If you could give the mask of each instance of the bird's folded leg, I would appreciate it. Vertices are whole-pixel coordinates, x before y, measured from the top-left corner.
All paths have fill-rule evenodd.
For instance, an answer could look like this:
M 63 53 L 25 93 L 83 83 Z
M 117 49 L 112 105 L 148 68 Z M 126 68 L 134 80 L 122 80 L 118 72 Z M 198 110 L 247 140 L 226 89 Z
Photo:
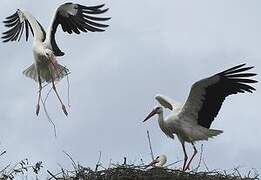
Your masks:
M 190 169 L 189 168 L 189 167 L 193 159 L 197 153 L 197 150 L 193 142 L 192 143 L 192 147 L 193 145 L 194 152 L 186 167 L 185 170 L 185 171 Z

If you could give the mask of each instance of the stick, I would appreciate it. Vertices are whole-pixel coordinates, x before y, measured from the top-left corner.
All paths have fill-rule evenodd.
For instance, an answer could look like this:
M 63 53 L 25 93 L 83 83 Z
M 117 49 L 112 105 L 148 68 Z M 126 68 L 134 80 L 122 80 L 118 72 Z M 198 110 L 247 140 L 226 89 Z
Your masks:
M 154 157 L 152 149 L 150 137 L 149 132 L 147 129 L 147 134 L 149 145 L 151 156 L 153 162 L 154 158 Z
M 67 80 L 67 84 L 68 88 L 67 90 L 68 100 L 68 107 L 70 108 L 71 107 L 70 100 L 70 83 L 69 78 L 69 74 L 68 72 L 66 76 Z
M 7 152 L 5 151 L 3 151 L 0 155 L 1 156 Z
M 183 161 L 184 160 L 178 160 L 165 166 L 164 167 L 164 168 L 168 168 L 168 167 Z
M 191 171 L 193 171 L 197 172 L 201 165 L 202 158 L 203 154 L 203 144 L 201 144 L 200 157 L 199 162 L 196 168 Z
M 210 172 L 210 171 L 205 162 L 204 157 L 202 160 L 204 165 L 208 172 Z
M 101 150 L 99 153 L 99 157 L 97 163 L 96 164 L 95 171 L 97 171 L 99 166 L 102 164 L 100 164 L 101 156 Z
M 41 101 L 43 105 L 44 109 L 44 111 L 49 122 L 52 124 L 54 132 L 55 137 L 57 137 L 57 133 L 55 124 L 52 120 L 47 110 L 45 103 L 47 101 L 43 101 L 41 97 Z
M 65 151 L 63 151 L 69 158 L 71 160 L 74 167 L 77 172 L 77 166 L 75 162 L 69 154 Z
M 124 159 L 123 165 L 126 165 L 127 158 L 125 156 Z
M 48 170 L 47 169 L 48 175 L 49 173 L 52 177 L 53 178 L 57 180 L 59 179 L 56 177 L 54 176 L 56 175 L 54 175 Z

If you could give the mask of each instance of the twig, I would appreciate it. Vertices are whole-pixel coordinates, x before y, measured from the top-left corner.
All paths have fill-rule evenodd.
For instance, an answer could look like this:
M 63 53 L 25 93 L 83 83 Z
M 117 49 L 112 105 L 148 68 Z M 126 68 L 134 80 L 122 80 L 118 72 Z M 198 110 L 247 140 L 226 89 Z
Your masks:
M 72 161 L 74 169 L 77 170 L 77 166 L 75 162 L 72 158 L 67 152 L 63 151 L 70 159 Z
M 52 125 L 54 130 L 55 137 L 57 137 L 57 133 L 55 124 L 49 114 L 46 107 L 46 102 L 50 94 L 52 89 L 54 88 L 52 86 L 48 91 L 44 100 L 43 100 L 41 96 L 41 102 L 44 108 L 44 111 L 46 116 L 48 120 Z M 67 72 L 67 68 L 65 66 L 64 69 L 59 72 L 57 72 L 57 70 L 54 64 L 52 63 L 50 64 L 52 64 L 54 68 L 57 73 L 58 74 L 62 74 L 62 71 L 65 71 L 66 73 L 68 88 L 68 105 L 70 108 L 70 87 L 69 76 L 70 72 Z M 49 83 L 47 83 L 41 88 L 43 89 L 49 85 Z M 57 85 L 59 81 L 58 81 L 53 85 Z M 51 73 L 50 69 L 49 67 L 49 72 Z
M 204 158 L 202 158 L 203 163 L 208 172 L 210 172 L 210 171 L 205 162 Z
M 48 170 L 47 169 L 48 174 L 50 174 L 54 179 L 58 180 L 58 178 L 54 175 Z M 51 178 L 50 177 L 50 179 L 51 179 Z
M 67 81 L 67 85 L 68 89 L 67 87 L 68 102 L 68 107 L 70 108 L 71 107 L 70 100 L 70 87 L 69 74 L 71 73 L 67 73 L 66 75 Z
M 52 124 L 54 132 L 55 137 L 57 137 L 57 133 L 55 124 L 51 118 L 47 110 L 45 103 L 42 99 L 41 97 L 42 106 L 43 104 L 45 114 L 49 122 Z
M 127 159 L 125 156 L 124 159 L 123 165 L 124 165 L 128 164 L 126 163 Z
M 145 165 L 143 159 L 141 157 L 140 162 L 141 160 L 141 166 L 144 166 Z
M 0 180 L 1 178 L 1 177 L 5 177 L 11 179 L 9 180 L 14 179 L 14 175 L 21 173 L 24 174 L 25 171 L 28 171 L 28 169 L 32 169 L 35 174 L 39 174 L 38 173 L 42 167 L 42 162 L 40 161 L 38 162 L 34 165 L 29 165 L 28 160 L 29 159 L 24 159 L 17 163 L 11 168 L 7 171 L 5 170 L 10 167 L 10 165 L 6 166 L 2 171 L 1 169 L 1 173 Z
M 6 169 L 10 167 L 12 165 L 9 164 L 3 168 L 0 172 L 1 172 L 1 174 L 6 171 Z
M 149 145 L 151 156 L 153 162 L 154 159 L 153 150 L 152 149 L 150 137 L 149 131 L 147 129 L 147 134 Z
M 254 168 L 252 168 L 252 172 L 250 169 L 251 173 L 252 173 L 253 170 L 254 175 L 255 176 L 253 177 L 257 179 L 259 176 L 258 170 Z M 249 175 L 250 177 L 250 172 Z
M 177 161 L 176 161 L 165 166 L 163 167 L 167 168 L 168 168 L 168 167 L 183 161 L 184 160 L 179 160 Z
M 112 159 L 109 160 L 108 168 L 109 170 L 112 164 Z
M 191 171 L 193 171 L 197 172 L 201 165 L 202 158 L 203 154 L 203 144 L 201 144 L 200 155 L 199 163 L 198 164 L 196 168 Z
M 57 137 L 57 133 L 55 124 L 49 114 L 46 107 L 46 102 L 49 96 L 52 89 L 52 86 L 48 91 L 44 100 L 43 100 L 41 96 L 41 102 L 44 108 L 44 111 L 46 116 L 48 120 L 52 125 L 54 130 L 55 137 Z M 42 89 L 43 89 L 49 85 L 49 83 L 45 84 L 47 85 L 44 85 Z M 57 81 L 56 85 L 58 83 Z
M 1 156 L 7 152 L 5 151 L 3 151 L 0 155 Z
M 235 168 L 234 169 L 234 170 L 238 175 L 242 180 L 242 177 L 238 169 L 241 167 L 237 167 Z
M 98 160 L 96 164 L 95 171 L 97 171 L 99 166 L 102 164 L 100 163 L 101 157 L 101 151 L 99 152 L 99 156 Z

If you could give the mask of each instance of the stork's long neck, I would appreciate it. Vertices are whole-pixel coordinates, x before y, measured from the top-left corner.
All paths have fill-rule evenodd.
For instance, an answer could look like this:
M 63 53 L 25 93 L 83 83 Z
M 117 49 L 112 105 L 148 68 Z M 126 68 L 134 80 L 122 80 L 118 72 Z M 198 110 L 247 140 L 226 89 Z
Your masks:
M 167 121 L 165 121 L 163 115 L 163 110 L 162 112 L 158 114 L 158 121 L 160 129 L 165 133 L 165 135 L 173 139 L 174 139 L 174 137 L 173 132 L 170 131 Z
M 162 112 L 158 114 L 158 121 L 159 125 L 162 130 L 163 132 L 165 128 L 164 129 L 165 125 L 164 127 L 165 121 L 164 122 L 163 110 Z

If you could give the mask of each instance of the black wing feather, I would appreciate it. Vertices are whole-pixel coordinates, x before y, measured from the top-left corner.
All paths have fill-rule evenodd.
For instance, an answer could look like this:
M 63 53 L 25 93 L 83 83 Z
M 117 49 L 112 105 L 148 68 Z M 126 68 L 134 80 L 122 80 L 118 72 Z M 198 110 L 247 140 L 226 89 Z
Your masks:
M 17 14 L 17 12 L 15 12 L 15 13 L 5 18 L 8 20 L 8 19 L 12 19 L 16 18 Z
M 51 34 L 51 43 L 54 53 L 57 56 L 61 56 L 65 54 L 59 49 L 59 48 L 56 43 L 55 39 L 55 35 L 57 28 L 59 24 L 62 26 L 62 30 L 70 34 L 73 33 L 80 34 L 80 32 L 89 32 L 87 31 L 96 32 L 100 32 L 104 31 L 104 28 L 108 27 L 108 25 L 96 22 L 94 21 L 100 21 L 98 22 L 110 20 L 109 19 L 111 18 L 97 17 L 93 15 L 98 15 L 104 13 L 109 10 L 107 9 L 109 8 L 104 9 L 100 9 L 105 6 L 103 4 L 95 6 L 85 6 L 78 4 L 69 3 L 65 3 L 59 7 L 56 13 L 56 17 L 53 23 L 53 26 Z M 67 12 L 68 9 L 72 9 L 77 13 L 73 14 L 71 12 Z
M 20 32 L 22 28 L 21 27 L 21 23 L 20 25 L 19 23 L 18 28 L 12 40 L 13 41 L 17 40 L 17 39 L 19 36 Z
M 98 5 L 92 6 L 85 6 L 78 4 L 78 6 L 82 9 L 92 10 L 96 11 L 94 10 L 99 10 L 101 8 L 105 6 L 105 4 Z
M 22 22 L 21 28 L 21 32 L 19 37 L 18 40 L 19 42 L 21 38 L 23 33 L 24 27 L 24 22 Z
M 87 19 L 98 21 L 106 21 L 112 18 L 107 17 L 109 18 L 97 17 L 91 16 L 84 14 L 82 15 L 85 17 L 84 20 Z
M 6 27 L 12 27 L 18 24 L 19 23 L 19 19 L 14 19 L 16 20 L 8 21 L 2 21 L 4 22 Z
M 241 64 L 241 65 L 236 66 L 213 76 L 219 77 L 219 79 L 216 83 L 209 86 L 205 88 L 206 94 L 205 92 L 203 104 L 201 108 L 198 113 L 198 120 L 197 118 L 198 124 L 199 124 L 204 127 L 209 128 L 214 119 L 217 115 L 221 107 L 223 102 L 227 96 L 234 94 L 247 92 L 252 93 L 256 89 L 249 85 L 249 84 L 258 82 L 255 80 L 249 79 L 245 79 L 248 77 L 252 77 L 256 75 L 255 73 L 246 73 L 244 72 L 251 69 L 254 67 L 242 67 L 246 65 L 245 64 Z
M 29 30 L 28 25 L 29 27 L 28 23 L 29 24 L 26 20 L 25 22 L 25 26 L 26 38 L 26 42 L 28 40 L 29 34 Z
M 2 41 L 4 42 L 13 41 L 13 40 L 16 34 L 19 30 L 20 26 L 18 25 L 20 24 L 17 25 L 13 28 L 8 31 L 9 32 L 2 33 L 7 35 L 1 37 L 6 40 Z
M 6 20 L 2 22 L 4 22 L 5 26 L 9 28 L 10 29 L 2 33 L 4 35 L 1 37 L 3 40 L 3 42 L 16 41 L 20 41 L 22 34 L 24 30 L 25 29 L 26 33 L 26 42 L 28 39 L 29 35 L 29 31 L 28 26 L 29 26 L 32 33 L 34 36 L 34 33 L 30 24 L 28 21 L 29 20 L 23 19 L 25 20 L 21 22 L 18 12 L 20 11 L 18 9 L 15 13 L 10 16 L 6 17 Z M 25 26 L 25 28 L 23 27 Z

